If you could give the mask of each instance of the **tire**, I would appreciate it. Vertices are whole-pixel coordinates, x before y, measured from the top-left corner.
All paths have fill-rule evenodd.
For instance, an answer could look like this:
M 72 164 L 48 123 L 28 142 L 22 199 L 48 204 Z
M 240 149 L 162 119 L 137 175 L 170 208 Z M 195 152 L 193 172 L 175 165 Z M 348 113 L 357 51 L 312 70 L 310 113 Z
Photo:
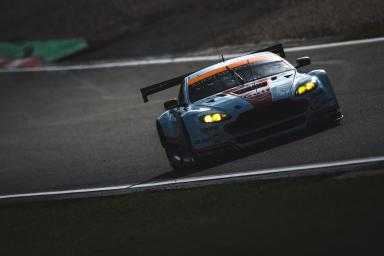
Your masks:
M 173 169 L 180 171 L 183 170 L 193 169 L 196 165 L 197 161 L 196 162 L 196 158 L 193 153 L 187 152 L 184 148 L 180 150 L 180 146 L 176 144 L 166 144 L 164 148 L 165 148 L 166 153 L 169 163 Z
M 172 168 L 176 170 L 184 170 L 193 168 L 196 164 L 196 156 L 185 143 L 179 143 L 181 144 L 167 142 L 166 137 L 165 139 L 164 133 L 160 125 L 157 125 L 159 137 L 162 144 L 165 150 L 168 161 Z M 184 138 L 181 141 L 186 142 L 187 140 L 183 131 Z
M 307 130 L 315 129 L 319 129 L 334 126 L 338 126 L 341 122 L 344 116 L 341 112 L 339 108 L 336 109 L 330 112 L 322 114 L 322 116 L 321 117 L 314 120 L 311 117 L 307 125 Z

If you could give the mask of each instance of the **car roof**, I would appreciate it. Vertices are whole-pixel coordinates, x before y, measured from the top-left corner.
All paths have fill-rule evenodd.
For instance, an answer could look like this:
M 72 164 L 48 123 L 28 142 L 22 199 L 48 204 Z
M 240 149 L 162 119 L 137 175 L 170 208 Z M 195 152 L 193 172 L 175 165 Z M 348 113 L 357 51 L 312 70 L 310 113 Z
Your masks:
M 250 63 L 259 62 L 269 62 L 283 60 L 280 56 L 270 52 L 261 52 L 259 53 L 249 54 L 224 61 L 210 66 L 200 70 L 190 75 L 186 78 L 189 86 L 193 85 L 197 82 L 209 77 L 225 71 L 228 68 L 233 68 Z

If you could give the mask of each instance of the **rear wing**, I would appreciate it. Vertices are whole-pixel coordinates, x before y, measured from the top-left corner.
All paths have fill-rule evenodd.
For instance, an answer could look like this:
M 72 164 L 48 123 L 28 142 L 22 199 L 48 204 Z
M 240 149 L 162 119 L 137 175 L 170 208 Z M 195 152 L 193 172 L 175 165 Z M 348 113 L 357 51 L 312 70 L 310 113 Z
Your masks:
M 148 96 L 156 93 L 170 88 L 181 84 L 185 78 L 194 72 L 191 72 L 186 74 L 173 78 L 169 80 L 165 81 L 146 87 L 140 89 L 144 103 L 148 102 Z M 261 49 L 251 53 L 250 54 L 262 52 L 267 52 L 265 51 L 271 52 L 277 54 L 283 58 L 285 58 L 286 57 L 284 49 L 282 44 L 278 44 L 267 48 Z
M 148 102 L 148 96 L 156 93 L 170 88 L 181 84 L 183 82 L 184 78 L 193 73 L 192 71 L 191 73 L 185 74 L 160 83 L 156 84 L 146 87 L 140 89 L 143 99 L 144 102 Z
M 276 54 L 283 58 L 287 57 L 286 56 L 284 49 L 282 44 L 278 44 L 267 48 L 261 49 L 251 53 L 251 54 L 255 53 L 264 52 L 271 52 Z

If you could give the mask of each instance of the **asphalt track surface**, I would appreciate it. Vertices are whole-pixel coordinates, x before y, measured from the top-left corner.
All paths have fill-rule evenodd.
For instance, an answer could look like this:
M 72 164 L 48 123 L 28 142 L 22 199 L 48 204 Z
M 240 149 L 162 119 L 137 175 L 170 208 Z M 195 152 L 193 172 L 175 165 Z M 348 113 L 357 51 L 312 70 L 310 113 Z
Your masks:
M 238 156 L 220 161 L 209 167 L 187 172 L 176 172 L 170 168 L 156 134 L 155 119 L 163 110 L 162 103 L 167 99 L 175 97 L 177 88 L 171 89 L 150 97 L 149 103 L 143 104 L 139 88 L 203 67 L 214 62 L 181 63 L 86 70 L 0 74 L 0 195 L 128 184 L 134 184 L 165 179 L 230 173 L 269 168 L 361 158 L 384 155 L 384 85 L 383 81 L 384 59 L 384 42 L 378 42 L 369 44 L 292 52 L 288 53 L 288 60 L 293 61 L 297 57 L 308 55 L 312 58 L 312 65 L 306 70 L 322 68 L 328 70 L 345 117 L 340 126 L 335 127 L 258 146 L 253 149 Z

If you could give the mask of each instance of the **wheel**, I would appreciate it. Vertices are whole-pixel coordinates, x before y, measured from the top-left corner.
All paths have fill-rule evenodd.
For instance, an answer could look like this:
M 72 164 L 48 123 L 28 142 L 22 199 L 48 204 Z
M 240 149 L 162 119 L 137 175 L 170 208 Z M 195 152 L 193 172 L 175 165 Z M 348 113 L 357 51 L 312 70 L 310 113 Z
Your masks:
M 196 165 L 197 159 L 194 153 L 190 148 L 188 144 L 188 141 L 183 131 L 182 137 L 183 136 L 182 140 L 180 140 L 180 143 L 171 143 L 166 140 L 164 133 L 160 125 L 157 123 L 157 129 L 158 133 L 161 143 L 165 150 L 167 158 L 172 168 L 176 170 L 183 170 L 192 168 Z
M 166 155 L 170 164 L 173 169 L 178 170 L 183 170 L 190 169 L 194 167 L 196 163 L 195 156 L 189 152 L 185 152 L 187 151 L 179 146 L 180 145 L 174 144 L 167 144 L 166 142 L 165 147 Z
M 307 125 L 307 130 L 320 128 L 324 128 L 332 126 L 336 126 L 340 124 L 340 123 L 343 118 L 344 117 L 339 108 L 336 109 L 330 112 L 323 113 L 319 116 L 315 117 L 315 120 L 312 116 Z

